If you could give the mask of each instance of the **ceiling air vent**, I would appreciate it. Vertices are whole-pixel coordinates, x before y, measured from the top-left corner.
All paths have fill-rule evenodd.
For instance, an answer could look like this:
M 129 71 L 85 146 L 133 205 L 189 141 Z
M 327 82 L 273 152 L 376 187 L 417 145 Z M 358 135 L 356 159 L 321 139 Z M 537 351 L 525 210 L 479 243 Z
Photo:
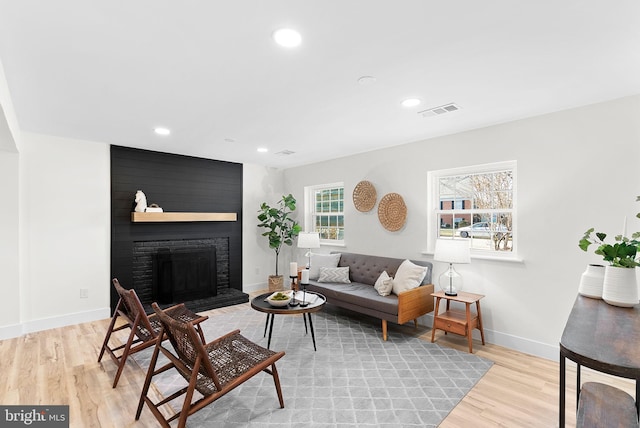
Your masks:
M 459 106 L 453 103 L 448 104 L 444 105 L 425 110 L 417 112 L 424 117 L 428 117 L 437 116 L 447 113 L 453 112 L 459 110 L 460 108 Z
M 294 151 L 288 150 L 283 150 L 274 154 L 278 155 L 291 155 L 295 153 Z

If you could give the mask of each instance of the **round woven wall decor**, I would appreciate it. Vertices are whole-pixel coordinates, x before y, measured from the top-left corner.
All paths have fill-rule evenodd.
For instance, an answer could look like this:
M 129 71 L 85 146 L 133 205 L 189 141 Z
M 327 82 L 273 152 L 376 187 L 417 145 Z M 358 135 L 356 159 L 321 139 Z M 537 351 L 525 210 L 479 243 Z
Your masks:
M 402 197 L 396 193 L 389 193 L 381 198 L 378 208 L 378 216 L 380 222 L 384 228 L 390 231 L 396 231 L 402 228 L 406 220 L 407 212 L 407 208 Z
M 372 183 L 368 181 L 360 181 L 355 187 L 353 193 L 353 200 L 356 210 L 363 212 L 367 212 L 371 210 L 375 205 L 377 197 L 376 189 Z

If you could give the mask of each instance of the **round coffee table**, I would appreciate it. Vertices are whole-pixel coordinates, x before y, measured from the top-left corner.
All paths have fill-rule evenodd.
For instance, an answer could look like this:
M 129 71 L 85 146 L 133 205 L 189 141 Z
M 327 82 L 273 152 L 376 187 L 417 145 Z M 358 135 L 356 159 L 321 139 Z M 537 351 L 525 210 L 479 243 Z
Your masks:
M 302 314 L 305 326 L 305 330 L 307 333 L 307 316 L 309 321 L 309 328 L 311 333 L 314 349 L 316 351 L 316 345 L 311 313 L 320 311 L 326 302 L 326 297 L 319 293 L 307 291 L 306 296 L 315 296 L 315 300 L 304 307 L 300 305 L 294 306 L 275 307 L 265 301 L 267 297 L 274 293 L 271 292 L 262 294 L 252 299 L 251 303 L 251 307 L 256 310 L 267 314 L 267 318 L 266 322 L 264 335 L 266 336 L 267 328 L 269 331 L 267 348 L 269 348 L 271 340 L 275 314 L 289 315 Z

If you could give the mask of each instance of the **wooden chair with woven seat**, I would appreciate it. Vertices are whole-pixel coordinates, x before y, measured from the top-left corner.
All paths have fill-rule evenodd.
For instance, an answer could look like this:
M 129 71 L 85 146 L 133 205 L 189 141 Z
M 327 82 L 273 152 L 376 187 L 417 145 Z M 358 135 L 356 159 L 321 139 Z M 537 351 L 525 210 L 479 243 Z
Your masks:
M 155 314 L 147 315 L 134 289 L 127 290 L 120 285 L 118 279 L 114 278 L 112 282 L 119 296 L 119 300 L 109 326 L 97 361 L 100 362 L 105 352 L 109 354 L 118 367 L 112 387 L 115 388 L 123 371 L 128 356 L 154 345 L 162 328 L 160 322 Z M 204 337 L 199 324 L 209 318 L 199 315 L 186 308 L 185 304 L 179 304 L 166 309 L 171 316 L 195 325 L 201 339 L 204 343 Z M 131 330 L 126 343 L 111 348 L 109 342 L 113 333 L 127 328 Z M 116 322 L 120 316 L 125 323 L 116 327 Z M 118 351 L 122 352 L 117 355 Z
M 178 428 L 184 428 L 188 417 L 221 397 L 262 371 L 267 373 L 273 377 L 280 407 L 284 409 L 284 403 L 276 363 L 286 353 L 272 351 L 256 344 L 242 336 L 238 329 L 207 343 L 200 341 L 193 325 L 174 318 L 167 311 L 163 312 L 154 302 L 152 306 L 162 324 L 163 331 L 167 335 L 175 353 L 169 348 L 164 346 L 162 340 L 157 339 L 141 395 L 135 419 L 138 420 L 145 402 L 163 427 L 170 427 L 169 423 L 178 419 Z M 174 367 L 189 384 L 158 402 L 153 402 L 148 393 L 153 377 Z M 161 414 L 160 407 L 183 395 L 185 395 L 180 411 L 167 419 Z M 156 366 L 160 351 L 168 358 L 169 362 L 156 370 Z M 196 390 L 203 396 L 192 402 Z

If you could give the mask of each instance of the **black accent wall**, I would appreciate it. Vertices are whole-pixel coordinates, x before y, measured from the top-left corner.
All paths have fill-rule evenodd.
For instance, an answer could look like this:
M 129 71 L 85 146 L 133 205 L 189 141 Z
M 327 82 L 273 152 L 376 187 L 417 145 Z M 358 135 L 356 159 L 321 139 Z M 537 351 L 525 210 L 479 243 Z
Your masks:
M 229 243 L 229 253 L 228 284 L 231 289 L 242 291 L 242 229 L 243 169 L 242 164 L 177 155 L 116 146 L 111 146 L 111 277 L 117 277 L 125 288 L 133 288 L 133 249 L 135 241 L 185 240 L 227 238 Z M 131 213 L 135 207 L 134 198 L 137 190 L 142 190 L 146 195 L 148 204 L 156 203 L 166 212 L 237 212 L 237 221 L 206 222 L 131 223 Z M 111 286 L 111 310 L 117 305 L 117 295 Z

